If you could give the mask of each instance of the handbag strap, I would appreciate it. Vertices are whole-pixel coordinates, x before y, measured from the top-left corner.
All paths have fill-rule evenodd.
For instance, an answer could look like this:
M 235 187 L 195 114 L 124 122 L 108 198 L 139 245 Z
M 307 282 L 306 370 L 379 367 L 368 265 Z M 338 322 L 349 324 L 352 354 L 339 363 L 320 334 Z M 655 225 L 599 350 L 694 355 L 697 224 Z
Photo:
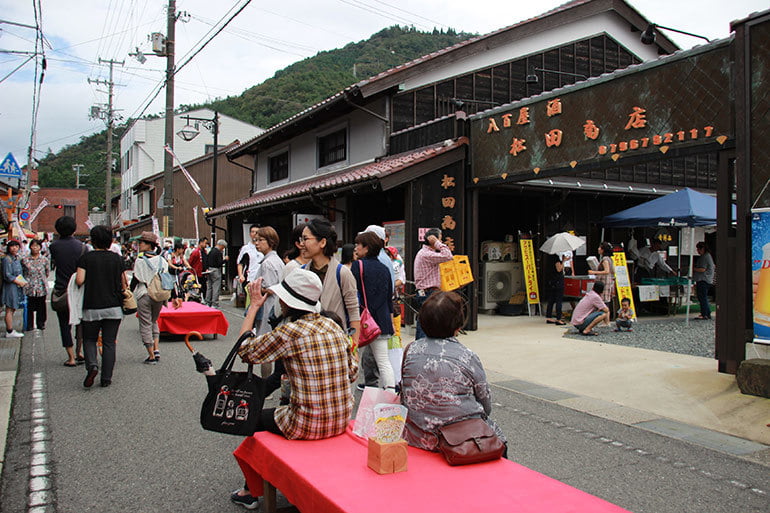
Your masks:
M 364 269 L 363 264 L 361 260 L 358 260 L 361 282 L 364 306 L 368 311 L 368 306 L 366 296 L 364 280 Z
M 242 334 L 237 340 L 220 368 L 220 372 L 227 372 L 231 371 L 238 351 L 245 340 L 253 336 L 253 332 L 250 330 Z M 253 365 L 249 363 L 249 368 L 248 372 L 251 373 Z

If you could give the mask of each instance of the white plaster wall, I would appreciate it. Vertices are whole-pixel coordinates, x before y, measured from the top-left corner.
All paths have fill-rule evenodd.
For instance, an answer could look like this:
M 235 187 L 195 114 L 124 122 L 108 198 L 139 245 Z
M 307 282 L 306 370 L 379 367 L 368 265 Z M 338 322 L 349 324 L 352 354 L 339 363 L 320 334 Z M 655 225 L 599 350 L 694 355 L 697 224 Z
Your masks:
M 595 16 L 575 21 L 567 25 L 563 25 L 553 29 L 540 32 L 534 35 L 455 61 L 440 68 L 423 73 L 404 82 L 404 89 L 409 90 L 476 70 L 492 66 L 524 56 L 536 53 L 565 44 L 606 33 L 642 60 L 646 61 L 659 58 L 656 45 L 643 45 L 640 41 L 640 32 L 631 32 L 629 23 L 614 12 L 606 12 Z
M 377 118 L 359 109 L 347 114 L 332 122 L 324 124 L 269 149 L 259 152 L 257 159 L 257 176 L 256 183 L 258 192 L 269 187 L 284 185 L 286 181 L 271 184 L 267 183 L 268 158 L 289 149 L 289 182 L 293 182 L 317 175 L 337 170 L 352 165 L 369 161 L 385 154 L 385 124 Z M 317 155 L 317 138 L 344 127 L 348 129 L 347 160 L 322 168 L 318 168 Z M 384 112 L 384 102 L 380 100 L 365 107 L 375 112 Z

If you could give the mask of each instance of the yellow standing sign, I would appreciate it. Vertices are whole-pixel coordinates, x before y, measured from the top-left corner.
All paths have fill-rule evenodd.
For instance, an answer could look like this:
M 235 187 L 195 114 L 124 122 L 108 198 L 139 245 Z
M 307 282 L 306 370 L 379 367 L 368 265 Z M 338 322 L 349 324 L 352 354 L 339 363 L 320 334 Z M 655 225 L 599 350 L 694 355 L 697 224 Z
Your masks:
M 521 254 L 528 301 L 529 304 L 539 304 L 540 302 L 538 285 L 535 258 L 533 248 L 533 241 L 530 239 L 520 239 Z
M 630 302 L 630 306 L 634 313 L 634 318 L 636 318 L 636 312 L 632 294 L 631 282 L 627 266 L 626 256 L 624 252 L 614 252 L 612 258 L 615 270 L 615 282 L 617 291 L 618 303 L 623 299 L 628 298 Z

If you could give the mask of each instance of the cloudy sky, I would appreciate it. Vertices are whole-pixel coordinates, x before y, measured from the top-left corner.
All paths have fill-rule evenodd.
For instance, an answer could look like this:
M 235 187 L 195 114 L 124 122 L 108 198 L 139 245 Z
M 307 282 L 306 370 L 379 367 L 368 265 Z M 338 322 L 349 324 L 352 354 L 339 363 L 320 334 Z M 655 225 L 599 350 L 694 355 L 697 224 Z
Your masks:
M 398 24 L 426 30 L 451 27 L 459 31 L 484 33 L 527 19 L 561 4 L 566 0 L 476 0 L 472 3 L 462 0 L 284 0 L 280 2 L 255 0 L 176 76 L 176 106 L 235 94 L 272 76 L 274 72 L 298 60 L 363 39 L 385 27 Z M 91 105 L 106 103 L 105 87 L 87 83 L 87 79 L 107 79 L 107 67 L 98 65 L 98 59 L 126 60 L 115 72 L 116 91 L 115 106 L 125 118 L 144 113 L 159 113 L 163 110 L 164 92 L 152 102 L 148 101 L 163 79 L 164 59 L 149 55 L 143 65 L 127 54 L 137 48 L 151 55 L 147 34 L 166 31 L 165 0 L 42 0 L 43 30 L 50 47 L 45 48 L 48 66 L 42 88 L 37 125 L 37 158 L 104 128 L 103 121 L 87 119 Z M 729 22 L 767 8 L 767 0 L 633 0 L 629 1 L 647 20 L 713 38 L 729 36 Z M 0 158 L 12 151 L 21 165 L 25 163 L 30 139 L 35 61 L 30 61 L 0 84 Z M 177 0 L 177 10 L 185 12 L 177 28 L 177 64 L 206 40 L 213 25 L 235 12 L 246 0 Z M 31 51 L 34 47 L 34 30 L 0 23 L 0 50 Z M 1 19 L 31 25 L 36 24 L 31 0 L 0 0 Z M 27 56 L 0 54 L 0 80 L 24 62 Z M 699 43 L 699 39 L 668 33 L 684 49 Z

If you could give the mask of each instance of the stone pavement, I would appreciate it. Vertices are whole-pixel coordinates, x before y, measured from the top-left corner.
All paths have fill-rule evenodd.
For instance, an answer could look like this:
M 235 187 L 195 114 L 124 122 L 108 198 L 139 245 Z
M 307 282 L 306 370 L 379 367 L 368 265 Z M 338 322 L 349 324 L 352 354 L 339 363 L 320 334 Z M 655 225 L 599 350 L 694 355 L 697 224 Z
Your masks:
M 493 385 L 550 401 L 569 408 L 770 465 L 770 399 L 744 395 L 739 392 L 734 376 L 717 373 L 717 360 L 706 358 L 566 338 L 562 336 L 566 328 L 547 324 L 542 317 L 526 317 L 480 316 L 479 330 L 460 336 L 460 341 L 479 355 Z M 0 340 L 0 473 L 4 459 L 7 428 L 16 377 L 20 344 L 24 339 Z M 58 336 L 56 321 L 53 317 L 47 335 Z

